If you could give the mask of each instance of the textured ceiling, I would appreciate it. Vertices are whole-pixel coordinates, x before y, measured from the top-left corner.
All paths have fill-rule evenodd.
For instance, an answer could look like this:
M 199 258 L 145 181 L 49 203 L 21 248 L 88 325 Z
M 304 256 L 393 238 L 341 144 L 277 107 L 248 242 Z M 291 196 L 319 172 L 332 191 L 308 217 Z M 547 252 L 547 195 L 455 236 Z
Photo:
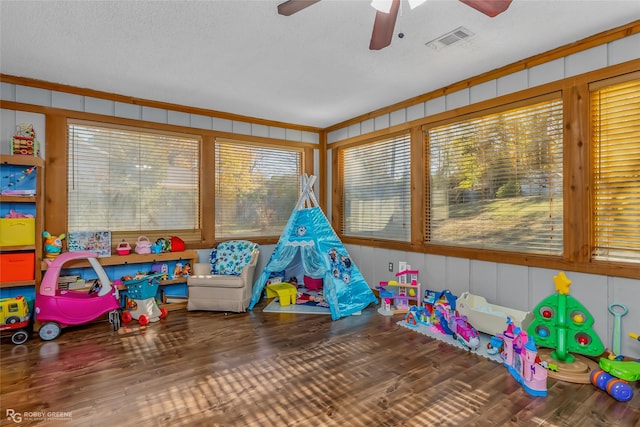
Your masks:
M 591 1 L 547 0 L 514 0 L 508 10 L 494 18 L 490 18 L 456 0 L 430 0 L 412 11 L 403 0 L 394 33 L 404 33 L 404 38 L 394 37 L 390 46 L 379 51 L 368 50 L 375 12 L 367 0 L 325 0 L 289 17 L 277 15 L 277 0 L 196 1 L 2 1 L 0 5 L 0 73 L 37 79 L 136 97 L 315 127 L 326 127 L 348 119 L 619 26 L 640 19 L 640 1 L 630 0 Z M 476 35 L 463 43 L 435 51 L 424 43 L 463 25 Z

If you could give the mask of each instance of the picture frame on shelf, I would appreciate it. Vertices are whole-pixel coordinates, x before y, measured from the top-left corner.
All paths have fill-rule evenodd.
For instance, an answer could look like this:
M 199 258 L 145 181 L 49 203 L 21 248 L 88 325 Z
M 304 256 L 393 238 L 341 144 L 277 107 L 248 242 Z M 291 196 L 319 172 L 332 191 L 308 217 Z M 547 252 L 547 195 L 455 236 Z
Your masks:
M 111 256 L 111 231 L 82 231 L 80 232 L 69 232 L 68 239 L 68 252 L 85 251 L 89 251 L 97 253 L 99 257 L 107 257 Z

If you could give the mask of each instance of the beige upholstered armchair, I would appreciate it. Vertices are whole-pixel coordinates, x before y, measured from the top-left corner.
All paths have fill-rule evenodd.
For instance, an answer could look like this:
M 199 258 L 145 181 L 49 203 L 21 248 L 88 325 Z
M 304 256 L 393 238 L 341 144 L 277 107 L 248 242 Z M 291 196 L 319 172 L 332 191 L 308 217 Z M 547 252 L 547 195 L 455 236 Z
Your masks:
M 219 243 L 211 252 L 209 263 L 196 263 L 193 267 L 193 275 L 189 277 L 187 282 L 188 290 L 188 299 L 187 310 L 192 311 L 196 310 L 217 311 L 244 312 L 248 306 L 252 295 L 252 289 L 254 281 L 254 275 L 259 255 L 258 245 L 252 242 L 241 240 L 233 240 Z

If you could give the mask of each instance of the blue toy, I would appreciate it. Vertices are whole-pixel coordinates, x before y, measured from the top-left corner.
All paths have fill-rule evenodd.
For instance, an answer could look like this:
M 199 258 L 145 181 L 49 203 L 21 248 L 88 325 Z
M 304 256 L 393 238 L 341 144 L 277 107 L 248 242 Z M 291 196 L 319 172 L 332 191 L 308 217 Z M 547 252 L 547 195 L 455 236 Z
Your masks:
M 625 381 L 616 377 L 601 369 L 592 371 L 590 376 L 591 384 L 606 392 L 617 400 L 623 402 L 630 400 L 633 396 L 633 391 L 630 385 Z

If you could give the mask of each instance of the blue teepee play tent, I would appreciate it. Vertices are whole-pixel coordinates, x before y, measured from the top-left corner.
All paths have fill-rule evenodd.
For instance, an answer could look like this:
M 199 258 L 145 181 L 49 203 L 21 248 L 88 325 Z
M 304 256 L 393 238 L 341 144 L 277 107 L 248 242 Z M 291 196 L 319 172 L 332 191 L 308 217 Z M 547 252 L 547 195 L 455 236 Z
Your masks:
M 266 266 L 254 284 L 252 298 L 249 306 L 250 310 L 259 302 L 265 285 L 271 274 L 285 270 L 295 260 L 300 262 L 305 274 L 311 277 L 323 279 L 324 298 L 329 305 L 332 319 L 336 320 L 360 311 L 372 303 L 377 303 L 377 299 L 348 253 L 319 206 L 312 189 L 316 176 L 307 177 L 305 174 L 302 178 L 302 190 L 301 195 Z

